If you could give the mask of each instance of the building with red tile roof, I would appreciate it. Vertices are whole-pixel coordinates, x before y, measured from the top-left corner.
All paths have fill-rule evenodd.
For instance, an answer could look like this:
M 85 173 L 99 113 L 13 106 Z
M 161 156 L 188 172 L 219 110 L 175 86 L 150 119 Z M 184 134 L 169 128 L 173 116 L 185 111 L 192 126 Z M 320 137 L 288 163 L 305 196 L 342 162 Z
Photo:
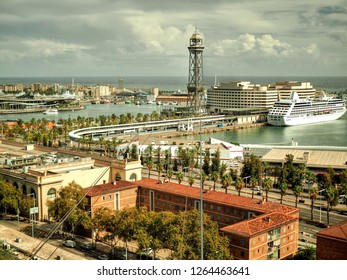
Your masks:
M 298 226 L 299 212 L 298 208 L 272 202 L 267 202 L 263 199 L 255 199 L 204 189 L 202 193 L 203 212 L 218 224 L 221 233 L 230 239 L 230 249 L 235 259 L 249 260 L 284 259 L 289 258 L 297 252 L 298 246 Z M 176 213 L 187 210 L 201 209 L 201 189 L 167 181 L 159 181 L 155 179 L 148 178 L 132 182 L 123 180 L 112 183 L 107 183 L 84 189 L 93 213 L 98 207 L 106 207 L 117 210 L 127 207 L 146 207 L 152 211 L 170 211 Z
M 299 215 L 299 211 L 297 208 L 263 200 L 255 199 L 204 189 L 202 193 L 203 207 L 203 211 L 218 223 L 221 232 L 229 238 L 231 246 L 230 249 L 235 259 L 240 259 L 249 260 L 256 259 L 260 260 L 273 259 L 284 259 L 292 257 L 297 251 L 298 247 Z M 135 182 L 139 187 L 138 195 L 140 205 L 145 206 L 154 211 L 169 211 L 176 212 L 194 209 L 200 209 L 201 205 L 200 195 L 201 189 L 170 182 L 158 182 L 158 180 L 147 178 Z
M 91 209 L 91 213 L 93 216 L 94 211 L 99 208 L 104 207 L 116 210 L 121 210 L 128 207 L 136 207 L 138 185 L 128 181 L 122 180 L 109 183 L 105 183 L 86 188 L 83 189 L 88 201 L 88 209 Z
M 347 219 L 334 225 L 320 231 L 316 234 L 317 238 L 316 249 L 316 256 L 317 260 L 347 260 Z

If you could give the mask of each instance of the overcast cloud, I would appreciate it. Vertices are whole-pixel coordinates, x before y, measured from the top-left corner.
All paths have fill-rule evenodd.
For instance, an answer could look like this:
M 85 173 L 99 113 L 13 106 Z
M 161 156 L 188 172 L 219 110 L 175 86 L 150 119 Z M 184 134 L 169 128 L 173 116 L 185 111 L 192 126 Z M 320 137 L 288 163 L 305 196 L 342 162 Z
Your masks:
M 187 46 L 196 26 L 204 38 L 204 67 L 205 75 L 233 76 L 262 75 L 347 76 L 347 0 L 303 0 L 299 1 L 269 0 L 244 1 L 240 0 L 194 0 L 188 1 L 144 0 L 0 0 L 0 76 L 173 76 L 186 76 L 188 72 L 188 53 Z

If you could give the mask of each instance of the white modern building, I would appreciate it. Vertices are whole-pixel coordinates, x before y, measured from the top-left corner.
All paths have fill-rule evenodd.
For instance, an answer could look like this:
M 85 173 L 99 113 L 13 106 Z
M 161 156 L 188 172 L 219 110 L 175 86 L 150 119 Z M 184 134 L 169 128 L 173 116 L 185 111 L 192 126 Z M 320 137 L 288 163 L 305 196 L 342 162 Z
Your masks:
M 293 92 L 297 92 L 299 96 L 300 99 L 314 98 L 317 92 L 317 91 L 309 82 L 287 81 L 279 81 L 277 82 L 269 85 L 269 89 L 278 91 L 278 99 L 290 99 L 291 93 Z
M 232 82 L 222 82 L 219 86 L 214 86 L 207 90 L 207 103 L 208 111 L 212 113 L 222 113 L 227 111 L 231 109 L 245 109 L 260 110 L 269 109 L 273 106 L 274 102 L 278 100 L 278 93 L 276 89 L 271 89 L 266 85 L 252 84 L 248 81 L 234 81 Z

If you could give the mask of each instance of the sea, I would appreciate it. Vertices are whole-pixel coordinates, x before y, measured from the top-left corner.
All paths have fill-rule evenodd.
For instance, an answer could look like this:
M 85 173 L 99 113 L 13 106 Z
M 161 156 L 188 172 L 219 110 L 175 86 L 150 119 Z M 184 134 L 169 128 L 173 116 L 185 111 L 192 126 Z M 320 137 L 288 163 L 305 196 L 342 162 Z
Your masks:
M 204 134 L 201 139 L 207 141 L 209 137 L 213 137 L 225 141 L 243 144 L 260 144 L 289 145 L 293 139 L 299 146 L 340 146 L 347 147 L 347 113 L 345 116 L 337 120 L 327 123 L 288 127 L 276 127 L 268 126 L 209 134 Z M 139 89 L 158 88 L 162 91 L 170 91 L 185 90 L 187 83 L 187 77 L 4 77 L 0 78 L 0 84 L 23 84 L 25 85 L 35 83 L 69 85 L 109 85 L 118 86 L 118 79 L 123 79 L 125 88 L 134 89 Z M 150 113 L 154 111 L 160 111 L 160 106 L 155 104 L 139 105 L 124 104 L 124 105 L 111 104 L 88 104 L 84 110 L 61 112 L 57 115 L 52 115 L 48 116 L 41 113 L 19 114 L 0 115 L 0 121 L 21 119 L 27 121 L 33 118 L 40 119 L 44 118 L 54 120 L 82 117 L 97 117 L 101 115 L 108 115 L 115 114 L 117 115 L 131 113 L 135 115 L 140 112 L 143 114 Z M 250 76 L 218 77 L 203 77 L 206 89 L 216 83 L 232 81 L 249 81 L 254 84 L 265 84 L 274 83 L 278 81 L 293 81 L 310 82 L 316 89 L 322 89 L 329 93 L 334 93 L 342 91 L 347 92 L 347 77 L 321 77 L 313 76 L 301 77 Z

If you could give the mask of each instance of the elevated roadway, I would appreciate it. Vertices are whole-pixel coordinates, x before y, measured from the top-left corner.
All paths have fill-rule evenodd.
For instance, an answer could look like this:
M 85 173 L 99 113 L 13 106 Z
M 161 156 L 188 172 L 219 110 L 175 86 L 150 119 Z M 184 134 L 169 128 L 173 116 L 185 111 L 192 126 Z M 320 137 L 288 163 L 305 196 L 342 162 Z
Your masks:
M 137 123 L 123 124 L 107 126 L 89 127 L 76 130 L 70 132 L 69 136 L 72 141 L 77 141 L 82 138 L 90 138 L 96 140 L 100 137 L 109 138 L 114 137 L 118 135 L 136 134 L 143 133 L 148 133 L 153 131 L 180 130 L 188 130 L 192 129 L 194 125 L 199 125 L 203 126 L 207 125 L 211 125 L 219 123 L 223 123 L 227 121 L 225 115 L 217 115 L 215 116 L 206 116 L 191 118 L 185 118 L 168 120 L 154 121 L 145 122 Z

